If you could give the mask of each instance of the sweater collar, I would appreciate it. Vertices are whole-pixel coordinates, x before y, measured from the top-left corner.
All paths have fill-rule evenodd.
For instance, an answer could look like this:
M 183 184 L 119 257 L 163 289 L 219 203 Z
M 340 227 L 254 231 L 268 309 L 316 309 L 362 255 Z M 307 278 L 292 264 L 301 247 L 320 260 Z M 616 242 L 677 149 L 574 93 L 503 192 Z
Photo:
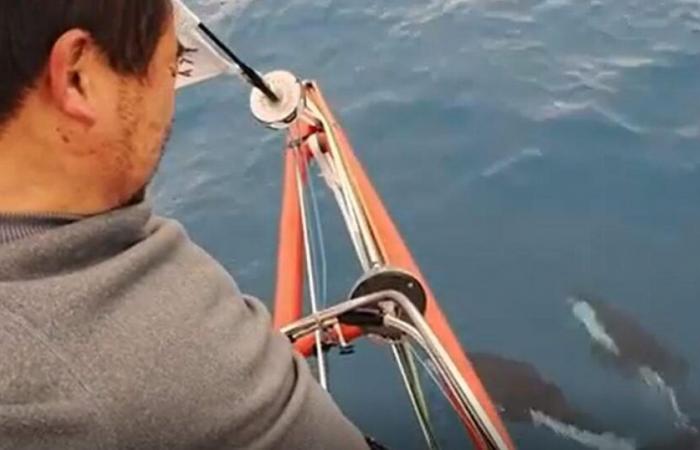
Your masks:
M 146 232 L 145 227 L 152 215 L 151 206 L 146 200 L 136 204 L 98 215 L 82 218 L 74 216 L 48 215 L 35 216 L 13 215 L 3 215 L 0 220 L 7 241 L 0 245 L 0 281 L 19 279 L 28 279 L 68 272 L 105 259 L 126 249 L 142 239 Z
M 84 218 L 76 215 L 54 214 L 51 213 L 35 214 L 0 213 L 0 245 L 6 244 L 10 242 L 31 237 L 45 232 L 61 226 L 76 222 Z

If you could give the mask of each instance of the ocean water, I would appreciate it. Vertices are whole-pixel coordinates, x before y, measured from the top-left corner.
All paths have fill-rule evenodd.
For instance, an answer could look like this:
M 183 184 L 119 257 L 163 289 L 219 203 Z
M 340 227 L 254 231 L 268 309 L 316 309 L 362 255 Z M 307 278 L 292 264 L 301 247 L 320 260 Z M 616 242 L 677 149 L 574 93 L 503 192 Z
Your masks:
M 669 402 L 640 378 L 626 376 L 595 358 L 591 336 L 572 312 L 567 299 L 581 291 L 600 298 L 634 318 L 663 345 L 690 362 L 689 376 L 676 398 L 688 417 L 699 417 L 700 363 L 700 0 L 192 0 L 187 3 L 251 64 L 262 71 L 283 68 L 320 83 L 466 348 L 528 362 L 561 388 L 570 403 L 604 424 L 616 436 L 641 445 L 673 436 L 679 430 Z M 217 79 L 179 93 L 175 132 L 152 191 L 157 210 L 183 221 L 192 236 L 233 274 L 243 289 L 266 300 L 273 296 L 283 136 L 260 127 L 247 112 L 248 89 L 233 79 Z M 397 450 L 425 448 L 389 352 L 374 343 L 361 343 L 353 356 L 331 356 L 331 391 L 347 415 L 369 433 Z M 342 298 L 359 274 L 343 229 L 328 197 L 321 193 L 329 263 L 329 298 Z M 577 449 L 585 446 L 547 427 L 541 417 L 537 425 L 507 423 L 520 449 Z M 464 434 L 435 389 L 428 389 L 443 448 L 470 448 Z M 604 448 L 595 438 L 591 448 Z

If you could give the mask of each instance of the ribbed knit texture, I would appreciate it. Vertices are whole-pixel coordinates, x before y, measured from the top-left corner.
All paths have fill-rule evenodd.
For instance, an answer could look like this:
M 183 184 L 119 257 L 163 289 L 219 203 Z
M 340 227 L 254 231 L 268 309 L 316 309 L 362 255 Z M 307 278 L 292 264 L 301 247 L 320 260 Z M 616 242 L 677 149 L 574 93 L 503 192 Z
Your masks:
M 54 228 L 72 223 L 81 219 L 81 216 L 58 214 L 24 214 L 4 213 L 0 212 L 0 245 L 13 241 L 27 238 L 31 236 L 45 232 Z

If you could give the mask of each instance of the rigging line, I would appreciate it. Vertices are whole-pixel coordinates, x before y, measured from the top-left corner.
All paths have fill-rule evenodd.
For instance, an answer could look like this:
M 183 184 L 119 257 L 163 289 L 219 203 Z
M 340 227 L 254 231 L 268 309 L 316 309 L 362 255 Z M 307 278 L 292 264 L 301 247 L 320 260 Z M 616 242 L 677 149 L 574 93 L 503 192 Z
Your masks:
M 311 208 L 306 208 L 306 222 L 309 226 L 307 231 L 309 236 L 310 248 L 309 257 L 314 275 L 319 273 L 318 260 L 317 256 L 319 252 L 316 231 L 316 226 L 312 218 L 312 214 L 309 210 L 313 208 L 313 204 L 311 204 Z M 305 156 L 302 160 L 302 173 L 306 174 L 309 183 L 311 179 L 310 172 L 310 164 Z M 316 277 L 315 282 L 313 286 L 309 286 L 309 289 L 313 289 L 317 299 L 320 292 L 319 281 Z M 304 183 L 304 194 L 311 191 L 308 183 Z
M 312 311 L 315 314 L 318 310 L 315 285 L 315 275 L 311 258 L 311 249 L 307 219 L 307 213 L 305 204 L 304 191 L 300 166 L 302 163 L 299 158 L 304 158 L 297 149 L 295 153 L 297 161 L 296 167 L 297 177 L 297 192 L 299 197 L 299 201 L 302 223 L 303 234 L 306 257 L 307 273 Z M 325 356 L 322 340 L 322 333 L 320 329 L 315 332 L 315 342 L 318 365 L 319 384 L 326 390 L 328 390 L 328 384 L 326 371 Z
M 333 193 L 349 234 L 360 263 L 361 267 L 365 270 L 370 267 L 369 257 L 364 249 L 359 227 L 354 216 L 350 212 L 350 208 L 346 202 L 347 200 L 341 191 L 339 179 L 335 172 L 335 168 L 332 160 L 329 155 L 323 154 L 316 136 L 312 136 L 308 142 L 314 158 L 318 163 L 327 185 Z
M 352 202 L 351 193 L 347 188 L 347 184 L 342 183 L 341 170 L 337 164 L 337 160 L 333 156 L 331 151 L 323 156 L 325 158 L 323 167 L 333 174 L 326 176 L 327 182 L 332 175 L 334 182 L 331 186 L 334 192 L 338 205 L 345 219 L 345 221 L 363 270 L 368 270 L 371 266 L 369 251 L 366 244 L 366 240 L 363 235 L 356 209 L 352 207 Z M 329 146 L 334 137 L 330 135 L 331 131 L 324 125 L 324 129 L 329 140 Z M 320 117 L 317 119 L 323 123 Z M 318 153 L 321 153 L 319 148 Z
M 488 448 L 505 449 L 510 448 L 506 442 L 506 438 L 498 430 L 470 385 L 463 376 L 424 318 L 417 313 L 413 313 L 411 317 L 413 324 L 408 324 L 391 316 L 385 317 L 385 322 L 418 342 L 424 341 L 424 348 L 434 364 L 440 370 L 445 381 L 445 386 L 451 393 L 450 398 L 455 408 L 466 413 L 465 418 L 479 431 L 479 435 L 484 439 L 484 443 Z
M 309 192 L 311 197 L 311 208 L 314 218 L 313 222 L 308 215 L 306 217 L 307 223 L 310 223 L 308 232 L 311 237 L 311 256 L 314 274 L 319 273 L 317 260 L 319 240 L 320 240 L 322 260 L 325 262 L 325 251 L 323 243 L 322 231 L 313 177 L 311 174 L 311 160 L 302 149 L 302 142 L 306 141 L 307 145 L 309 139 L 313 138 L 314 132 L 304 138 L 301 138 L 293 145 L 297 152 L 301 156 L 302 172 L 306 175 L 308 182 L 304 184 L 305 190 Z M 302 136 L 301 125 L 299 121 L 295 122 L 297 135 Z M 302 117 L 303 109 L 303 102 L 298 105 L 297 110 L 298 117 Z M 317 296 L 321 290 L 317 282 L 314 286 L 309 287 L 314 290 Z M 316 230 L 321 233 L 321 237 L 317 240 Z M 324 266 L 324 273 L 321 279 L 325 278 L 325 263 Z M 324 292 L 323 298 L 327 297 Z
M 413 346 L 408 342 L 403 342 L 400 348 L 405 354 L 406 360 L 408 364 L 409 372 L 415 381 L 416 391 L 420 407 L 429 420 L 429 410 L 422 384 L 415 361 L 414 355 L 411 351 Z
M 449 395 L 445 388 L 444 383 L 440 380 L 436 369 L 431 362 L 427 357 L 422 357 L 413 345 L 409 346 L 409 347 L 414 357 L 420 364 L 441 392 L 445 399 L 449 399 Z
M 315 235 L 317 239 L 318 251 L 320 258 L 320 286 L 321 306 L 326 307 L 328 297 L 327 288 L 328 270 L 324 235 L 317 195 L 314 177 L 310 172 L 306 172 L 309 180 L 308 187 L 310 192 L 311 204 L 311 208 L 315 223 L 313 228 L 316 232 Z
M 338 187 L 334 187 L 333 190 L 339 208 L 343 217 L 361 266 L 365 270 L 370 267 L 369 258 L 363 245 L 359 227 L 356 222 L 356 219 L 352 213 L 348 205 L 345 204 L 345 199 L 342 193 Z
M 309 100 L 307 106 L 316 115 L 323 125 L 327 136 L 329 145 L 340 181 L 341 188 L 347 198 L 347 202 L 351 210 L 356 216 L 360 228 L 363 241 L 368 253 L 370 262 L 373 265 L 382 264 L 383 260 L 379 252 L 362 207 L 358 199 L 346 168 L 342 153 L 339 148 L 336 135 L 328 119 L 320 112 L 319 107 Z
M 350 181 L 338 143 L 336 134 L 330 125 L 328 119 L 322 115 L 313 102 L 309 102 L 308 106 L 324 127 L 330 150 L 330 164 L 337 175 L 338 183 L 338 189 L 343 193 L 344 201 L 339 201 L 339 207 L 343 210 L 343 204 L 348 208 L 347 215 L 359 225 L 362 242 L 367 253 L 367 258 L 361 258 L 364 270 L 370 270 L 370 265 L 380 264 L 384 262 L 378 251 L 378 245 L 368 223 L 368 219 L 365 215 L 365 211 L 358 200 L 353 185 Z M 406 349 L 402 350 L 398 347 L 392 346 L 396 358 L 396 362 L 402 375 L 406 389 L 411 399 L 414 411 L 423 431 L 426 441 L 431 449 L 438 449 L 430 421 L 424 395 L 412 356 Z
M 351 227 L 356 240 L 356 250 L 361 263 L 362 269 L 365 271 L 369 270 L 373 264 L 373 261 L 368 249 L 366 240 L 360 224 L 360 219 L 358 216 L 357 211 L 352 205 L 352 201 L 346 189 L 339 185 L 338 191 L 342 200 L 339 204 L 341 208 L 344 208 L 345 213 L 348 218 Z
M 438 389 L 441 393 L 446 402 L 450 402 L 451 397 L 447 390 L 444 379 L 442 380 L 438 371 L 428 355 L 422 356 L 414 346 L 410 344 L 409 348 L 414 357 L 414 360 L 418 361 Z
M 350 208 L 346 203 L 346 199 L 338 186 L 332 188 L 339 208 L 343 217 L 357 256 L 360 264 L 363 270 L 367 270 L 370 266 L 369 257 L 363 244 L 360 230 L 355 217 Z
M 415 365 L 412 360 L 413 355 L 410 351 L 411 347 L 407 342 L 398 342 L 391 345 L 394 356 L 399 369 L 421 429 L 423 435 L 430 450 L 435 450 L 439 449 L 434 429 L 430 419 L 425 397 L 422 390 Z

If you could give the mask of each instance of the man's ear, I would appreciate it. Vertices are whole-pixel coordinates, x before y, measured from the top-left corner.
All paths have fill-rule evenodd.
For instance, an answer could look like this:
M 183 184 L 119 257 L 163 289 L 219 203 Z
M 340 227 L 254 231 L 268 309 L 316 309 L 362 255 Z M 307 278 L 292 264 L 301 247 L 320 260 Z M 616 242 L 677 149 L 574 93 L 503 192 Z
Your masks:
M 90 75 L 89 70 L 90 53 L 93 49 L 93 42 L 90 34 L 82 30 L 74 29 L 68 31 L 59 37 L 51 50 L 48 62 L 48 69 L 50 93 L 58 108 L 69 116 L 88 126 L 92 126 L 97 119 L 96 109 L 89 94 Z

